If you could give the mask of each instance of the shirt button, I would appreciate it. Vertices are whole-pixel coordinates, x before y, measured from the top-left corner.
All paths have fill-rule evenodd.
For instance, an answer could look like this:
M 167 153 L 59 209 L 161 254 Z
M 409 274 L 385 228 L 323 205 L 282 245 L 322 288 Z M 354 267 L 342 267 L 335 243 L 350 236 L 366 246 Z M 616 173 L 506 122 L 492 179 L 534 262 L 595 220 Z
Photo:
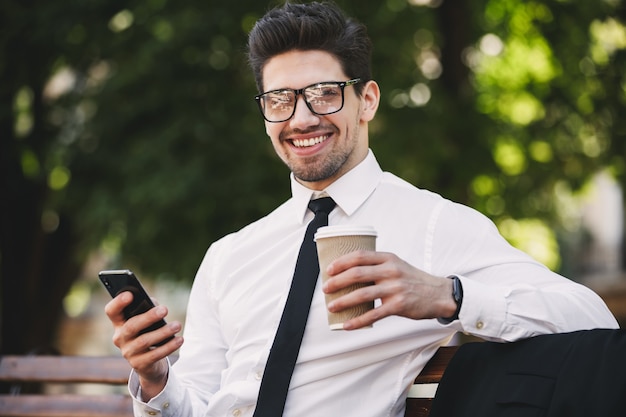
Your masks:
M 154 411 L 148 411 L 148 413 L 147 411 L 148 415 L 152 416 L 156 416 L 158 413 Z
M 163 408 L 166 409 L 168 408 L 170 404 L 168 403 L 170 402 L 167 402 L 163 404 Z
M 476 327 L 479 331 L 480 330 L 484 328 L 484 323 L 483 321 L 480 321 L 476 322 Z
M 257 371 L 255 374 L 255 379 L 257 380 L 261 380 L 262 378 L 262 373 L 261 371 Z
M 234 417 L 239 417 L 241 414 L 241 410 L 237 409 L 235 409 L 232 414 L 233 416 Z

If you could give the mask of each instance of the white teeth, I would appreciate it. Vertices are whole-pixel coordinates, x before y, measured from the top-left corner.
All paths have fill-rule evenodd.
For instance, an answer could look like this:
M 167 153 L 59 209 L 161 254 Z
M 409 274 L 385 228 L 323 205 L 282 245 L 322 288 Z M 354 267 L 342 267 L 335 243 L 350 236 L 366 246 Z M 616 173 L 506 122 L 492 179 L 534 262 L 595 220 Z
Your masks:
M 312 138 L 306 139 L 295 139 L 292 141 L 295 147 L 307 147 L 315 145 L 320 143 L 324 141 L 329 137 L 325 135 L 324 136 L 320 136 Z

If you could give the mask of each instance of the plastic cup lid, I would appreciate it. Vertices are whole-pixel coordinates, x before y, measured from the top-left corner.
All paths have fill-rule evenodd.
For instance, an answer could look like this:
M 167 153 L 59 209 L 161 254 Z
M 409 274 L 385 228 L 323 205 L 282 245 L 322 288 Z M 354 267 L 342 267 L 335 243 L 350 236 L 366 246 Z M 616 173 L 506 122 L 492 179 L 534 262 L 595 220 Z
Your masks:
M 359 235 L 372 236 L 376 237 L 377 233 L 375 229 L 371 226 L 367 225 L 353 225 L 347 224 L 345 225 L 336 225 L 326 226 L 320 227 L 317 231 L 315 235 L 315 240 L 319 239 L 324 238 L 340 236 L 352 236 Z

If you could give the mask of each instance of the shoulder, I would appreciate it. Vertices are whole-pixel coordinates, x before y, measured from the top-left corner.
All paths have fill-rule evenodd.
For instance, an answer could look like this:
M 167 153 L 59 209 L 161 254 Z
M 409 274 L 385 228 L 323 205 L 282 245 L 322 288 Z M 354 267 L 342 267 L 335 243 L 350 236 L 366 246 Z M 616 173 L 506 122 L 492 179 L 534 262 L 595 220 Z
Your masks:
M 265 216 L 254 221 L 243 227 L 239 230 L 226 235 L 211 244 L 209 250 L 218 251 L 231 251 L 254 244 L 266 238 L 279 234 L 281 230 L 293 227 L 295 220 L 291 199 L 286 201 Z
M 495 224 L 484 214 L 473 208 L 445 197 L 438 193 L 426 189 L 420 188 L 393 174 L 385 172 L 376 191 L 378 204 L 385 204 L 386 209 L 393 213 L 412 215 L 427 223 L 428 227 L 445 233 L 450 232 L 455 234 L 464 233 L 475 237 L 477 232 L 483 234 L 487 231 L 498 234 Z
M 440 210 L 447 206 L 448 210 L 473 210 L 467 207 L 448 199 L 436 192 L 416 186 L 390 172 L 384 172 L 376 192 L 379 199 L 387 199 L 399 203 L 399 206 L 409 207 L 413 210 L 418 208 L 432 210 Z

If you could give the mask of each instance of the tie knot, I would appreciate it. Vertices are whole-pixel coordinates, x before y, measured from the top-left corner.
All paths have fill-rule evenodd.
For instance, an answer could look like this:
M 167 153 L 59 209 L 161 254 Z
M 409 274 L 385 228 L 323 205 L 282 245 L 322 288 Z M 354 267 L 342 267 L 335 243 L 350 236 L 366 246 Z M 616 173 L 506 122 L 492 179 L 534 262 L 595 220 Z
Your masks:
M 325 197 L 317 199 L 311 200 L 308 205 L 308 208 L 316 214 L 322 212 L 328 214 L 332 211 L 336 204 L 331 197 Z

